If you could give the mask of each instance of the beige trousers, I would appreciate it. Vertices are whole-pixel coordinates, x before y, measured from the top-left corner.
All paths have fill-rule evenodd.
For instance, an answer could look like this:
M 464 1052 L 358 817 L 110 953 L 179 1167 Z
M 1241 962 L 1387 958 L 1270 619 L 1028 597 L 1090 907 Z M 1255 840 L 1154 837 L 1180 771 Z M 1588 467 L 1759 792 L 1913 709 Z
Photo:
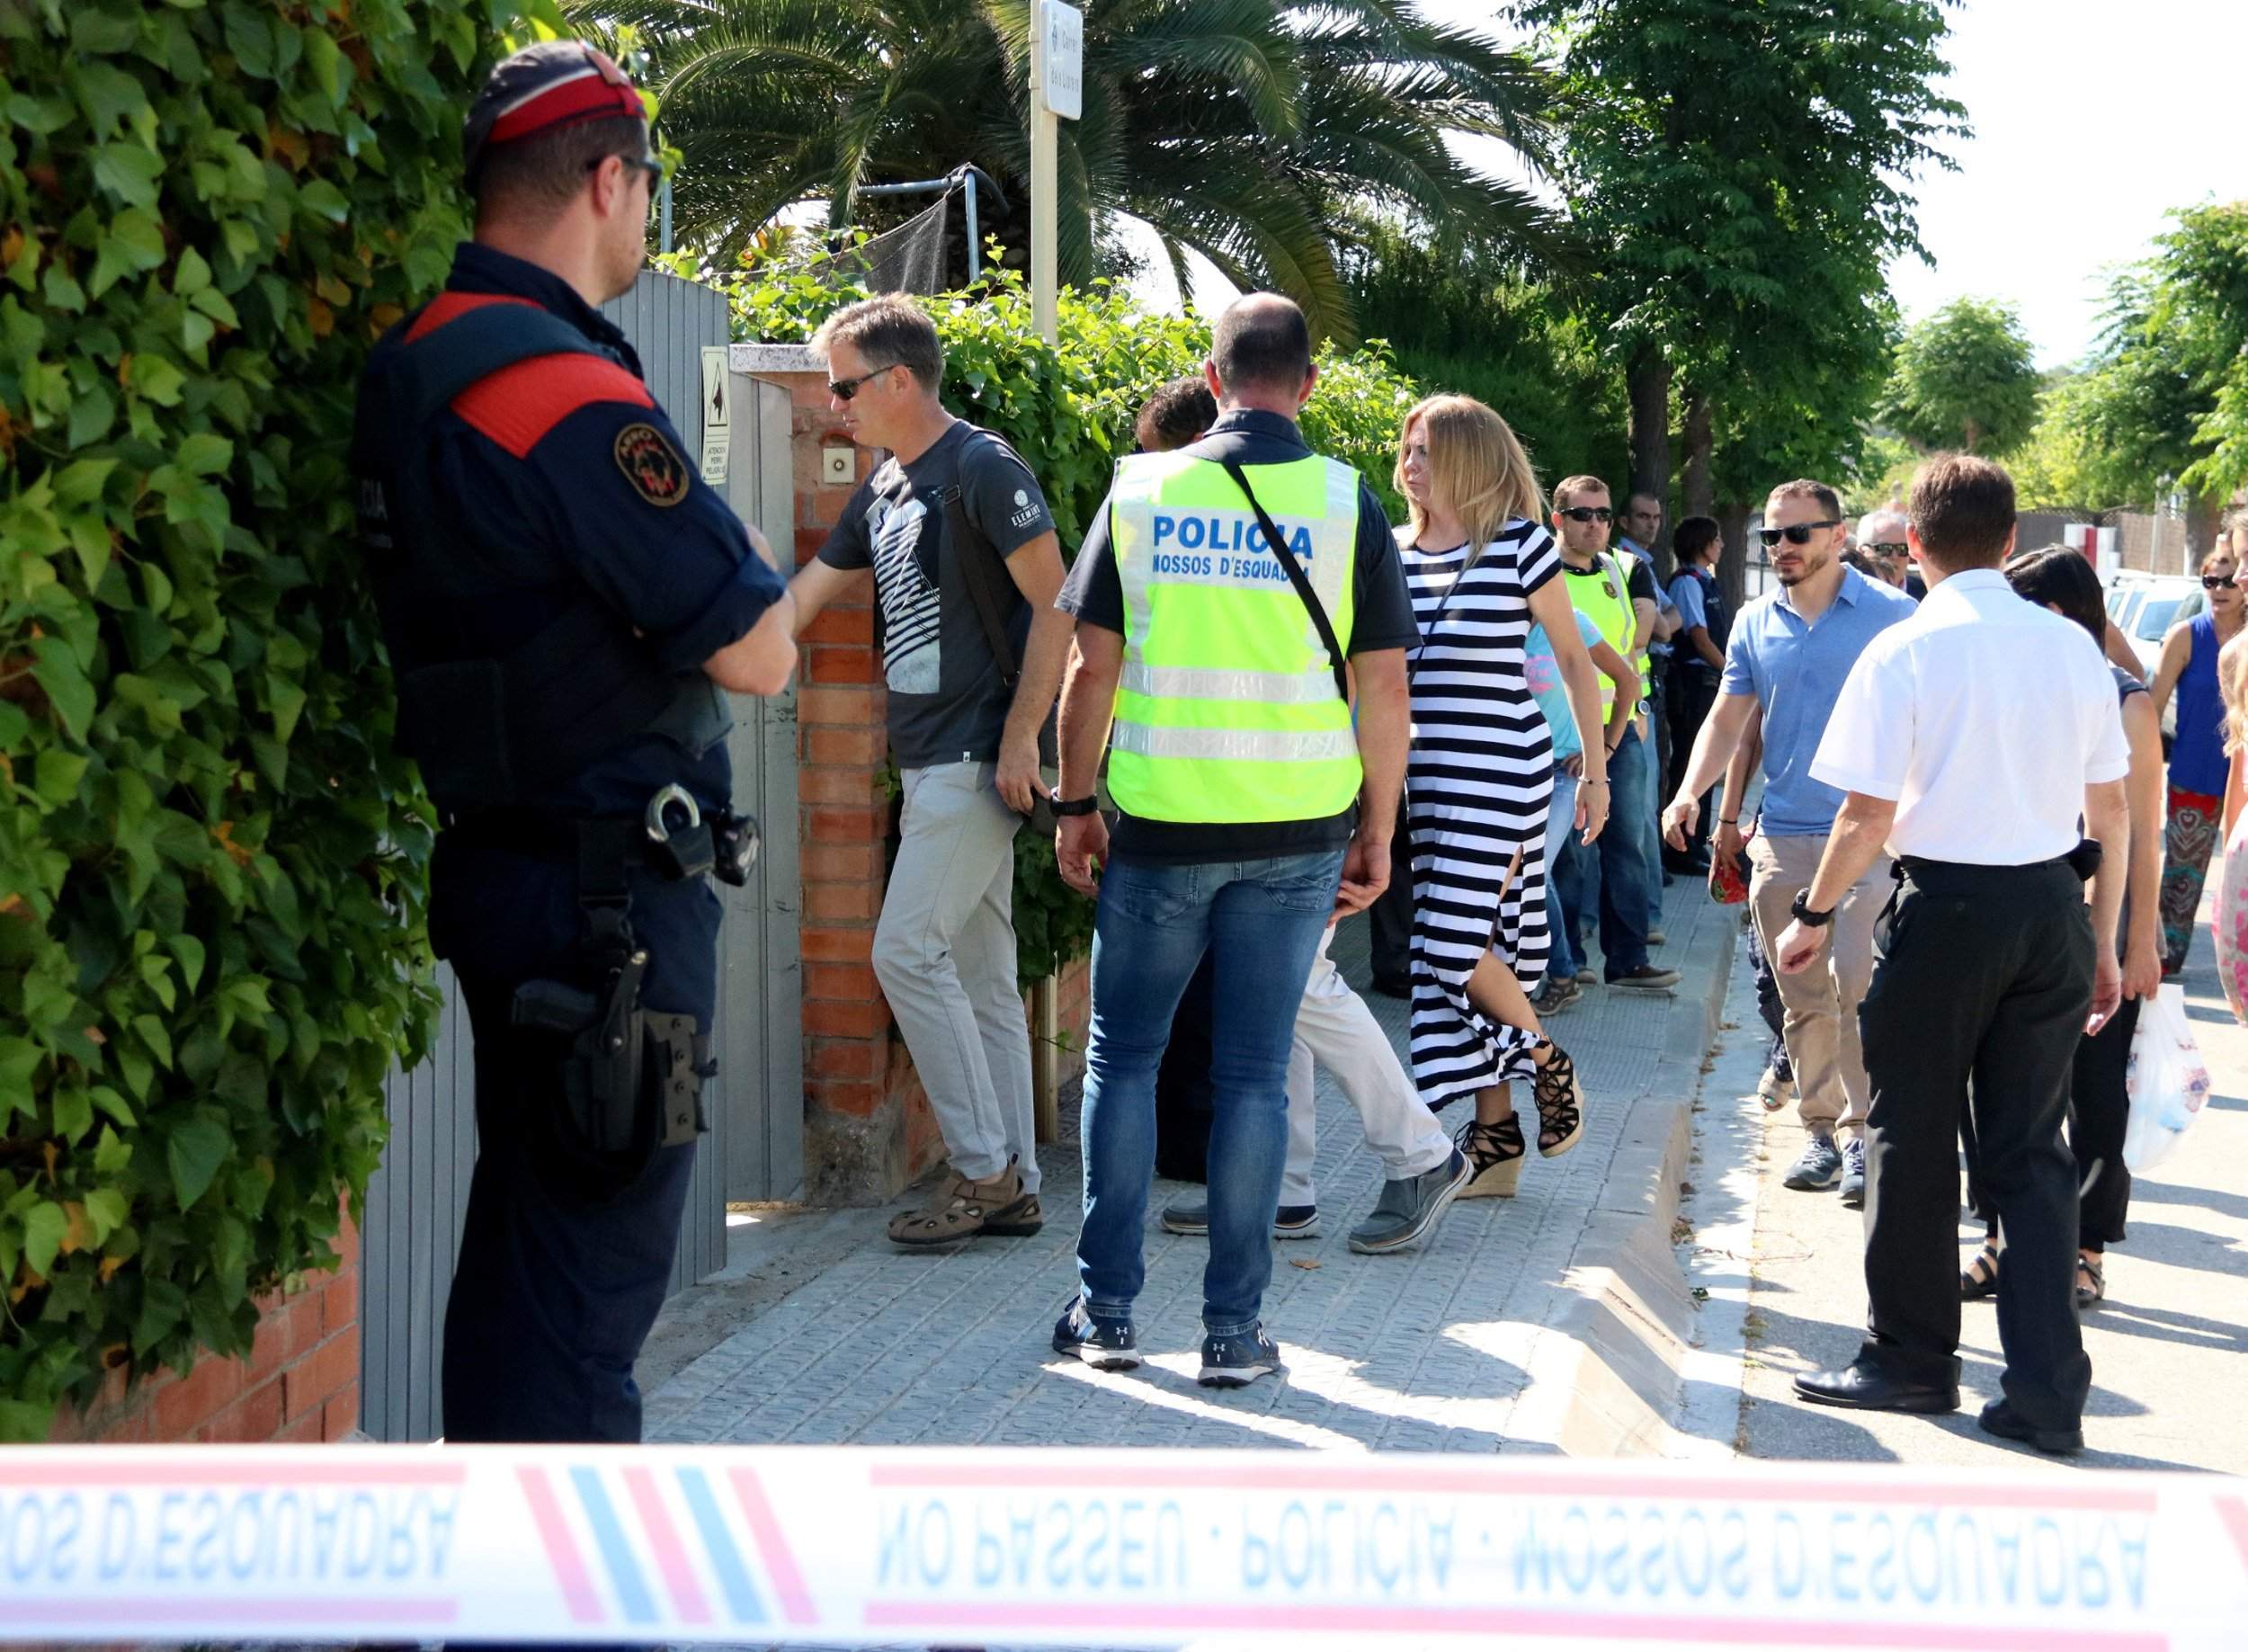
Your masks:
M 1862 1137 L 1870 1097 L 1860 1037 L 1857 1009 L 1870 983 L 1873 929 L 1892 889 L 1891 860 L 1884 854 L 1846 895 L 1835 913 L 1824 960 L 1796 975 L 1774 972 L 1784 1011 L 1784 1038 L 1798 1088 L 1799 1118 L 1814 1134 L 1832 1134 L 1845 1141 Z M 1826 835 L 1770 837 L 1760 834 L 1750 840 L 1752 913 L 1766 958 L 1777 960 L 1777 940 L 1791 921 L 1791 906 L 1797 895 L 1810 887 L 1829 839 Z

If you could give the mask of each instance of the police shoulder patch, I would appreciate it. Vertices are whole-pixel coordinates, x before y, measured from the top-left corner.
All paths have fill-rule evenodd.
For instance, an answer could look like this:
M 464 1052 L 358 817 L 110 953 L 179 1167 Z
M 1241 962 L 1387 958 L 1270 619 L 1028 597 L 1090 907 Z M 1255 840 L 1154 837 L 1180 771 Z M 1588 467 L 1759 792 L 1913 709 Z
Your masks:
M 613 450 L 617 463 L 636 491 L 651 505 L 667 507 L 679 504 L 688 496 L 691 477 L 684 460 L 660 430 L 647 422 L 633 422 L 619 430 Z

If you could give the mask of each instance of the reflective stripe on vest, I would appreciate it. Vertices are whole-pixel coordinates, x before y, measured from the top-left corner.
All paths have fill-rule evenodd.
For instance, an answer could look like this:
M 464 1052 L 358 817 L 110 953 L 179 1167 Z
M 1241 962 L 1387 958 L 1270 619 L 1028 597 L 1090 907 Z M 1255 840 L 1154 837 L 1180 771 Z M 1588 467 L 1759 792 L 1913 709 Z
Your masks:
M 1608 644 L 1628 661 L 1631 657 L 1630 641 L 1637 623 L 1625 574 L 1611 553 L 1602 552 L 1596 557 L 1594 567 L 1600 576 L 1572 570 L 1564 576 L 1573 605 L 1592 621 Z M 1599 673 L 1603 721 L 1611 709 L 1617 686 L 1605 673 Z M 1642 699 L 1652 687 L 1643 676 Z
M 1307 610 L 1239 490 L 1219 464 L 1176 453 L 1137 456 L 1120 461 L 1110 504 L 1111 536 L 1125 604 L 1125 658 L 1116 703 L 1108 781 L 1118 805 L 1137 818 L 1188 823 L 1228 824 L 1325 818 L 1350 808 L 1363 781 L 1350 709 L 1337 695 L 1329 657 Z M 1360 478 L 1351 466 L 1313 455 L 1280 465 L 1244 466 L 1248 480 L 1303 568 L 1346 653 L 1351 633 Z

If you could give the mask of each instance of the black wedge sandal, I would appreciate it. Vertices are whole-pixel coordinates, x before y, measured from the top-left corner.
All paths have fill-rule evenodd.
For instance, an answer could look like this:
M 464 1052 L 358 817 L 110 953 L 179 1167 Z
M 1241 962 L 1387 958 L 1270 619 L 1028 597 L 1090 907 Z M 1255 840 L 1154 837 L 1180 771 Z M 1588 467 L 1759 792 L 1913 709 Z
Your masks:
M 1575 1147 L 1583 1136 L 1583 1093 L 1572 1058 L 1549 1039 L 1545 1041 L 1549 1053 L 1547 1062 L 1537 1069 L 1533 1081 L 1533 1093 L 1540 1121 L 1539 1150 L 1541 1156 L 1551 1158 L 1566 1153 Z
M 1999 1286 L 1999 1252 L 1986 1245 L 1978 1250 L 1976 1259 L 1959 1275 L 1959 1295 L 1962 1301 L 1984 1300 L 1996 1296 Z
M 1515 1196 L 1527 1147 L 1519 1116 L 1512 1116 L 1493 1125 L 1469 1121 L 1458 1134 L 1454 1142 L 1470 1163 L 1470 1178 L 1457 1196 L 1460 1199 Z

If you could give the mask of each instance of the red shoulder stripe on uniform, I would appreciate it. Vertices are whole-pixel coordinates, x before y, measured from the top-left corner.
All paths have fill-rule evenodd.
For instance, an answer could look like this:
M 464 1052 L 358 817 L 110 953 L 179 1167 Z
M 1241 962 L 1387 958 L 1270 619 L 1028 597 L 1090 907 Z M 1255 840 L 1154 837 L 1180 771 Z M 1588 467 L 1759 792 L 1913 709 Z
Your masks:
M 469 311 L 494 304 L 507 303 L 539 308 L 531 299 L 506 295 L 449 291 L 442 292 L 423 309 L 407 329 L 404 343 L 414 343 Z
M 528 358 L 498 371 L 454 397 L 451 410 L 517 459 L 524 459 L 545 435 L 569 415 L 584 406 L 607 401 L 653 408 L 654 400 L 644 384 L 626 369 L 604 358 L 589 354 L 567 353 Z

